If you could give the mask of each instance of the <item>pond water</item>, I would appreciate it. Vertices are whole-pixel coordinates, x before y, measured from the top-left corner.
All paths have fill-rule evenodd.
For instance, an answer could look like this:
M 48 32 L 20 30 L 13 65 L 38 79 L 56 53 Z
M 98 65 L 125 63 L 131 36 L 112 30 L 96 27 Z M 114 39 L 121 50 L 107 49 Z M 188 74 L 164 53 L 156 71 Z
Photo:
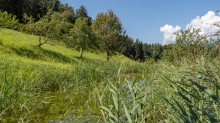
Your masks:
M 98 104 L 93 107 L 87 108 L 89 107 L 81 107 L 83 111 L 82 112 L 84 113 L 80 113 L 79 110 L 79 104 L 81 103 L 74 103 L 70 104 L 67 104 L 70 108 L 71 104 L 74 110 L 71 111 L 65 114 L 65 117 L 62 117 L 63 120 L 58 120 L 51 118 L 49 121 L 48 119 L 48 123 L 82 123 L 89 123 L 93 122 L 97 123 L 102 123 L 102 121 L 99 121 L 101 114 L 97 113 L 100 112 L 99 106 Z M 74 98 L 76 99 L 72 101 L 74 102 L 81 102 L 85 104 L 81 104 L 82 105 L 86 104 L 85 103 L 87 98 L 89 98 L 88 90 L 89 90 L 88 88 L 84 88 L 83 91 L 78 91 L 80 92 L 76 95 L 74 96 L 80 96 L 84 98 Z M 142 85 L 144 84 L 140 81 L 137 81 L 135 85 L 135 87 L 138 87 L 145 86 L 147 85 Z M 125 102 L 129 102 L 131 100 L 131 96 L 127 96 L 127 99 L 125 99 Z M 127 83 L 125 90 L 128 91 L 127 94 L 128 95 L 130 95 L 128 87 L 128 85 Z M 131 87 L 134 80 L 129 80 L 128 82 Z M 92 103 L 89 105 L 93 105 Z M 94 112 L 96 113 L 91 113 Z

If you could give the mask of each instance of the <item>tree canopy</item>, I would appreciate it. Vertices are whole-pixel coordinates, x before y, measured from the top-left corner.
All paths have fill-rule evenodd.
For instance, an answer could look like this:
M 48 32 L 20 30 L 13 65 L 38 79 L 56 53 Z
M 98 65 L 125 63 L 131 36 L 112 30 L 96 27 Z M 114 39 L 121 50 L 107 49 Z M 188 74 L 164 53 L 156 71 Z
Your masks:
M 4 11 L 2 12 L 6 11 L 10 14 L 16 15 L 17 19 L 19 19 L 19 22 L 23 22 L 22 17 L 23 19 L 23 15 L 25 12 L 28 16 L 32 16 L 31 15 L 37 20 L 39 20 L 41 16 L 42 18 L 47 13 L 50 8 L 54 12 L 59 10 L 60 3 L 61 4 L 59 0 L 0 0 L 0 10 Z
M 91 49 L 93 49 L 97 48 L 97 44 L 96 44 L 94 35 L 91 29 L 88 25 L 88 19 L 84 17 L 79 17 L 76 21 L 73 28 L 70 32 L 70 40 L 66 43 L 68 43 L 68 46 L 72 47 L 76 50 L 80 51 L 81 49 L 81 57 L 82 59 L 83 51 L 91 51 Z
M 76 10 L 76 19 L 81 18 L 79 17 L 83 17 L 87 18 L 87 22 L 89 26 L 92 24 L 92 18 L 88 16 L 88 14 L 87 10 L 84 6 L 80 6 L 80 8 Z
M 118 17 L 114 14 L 112 10 L 107 11 L 109 12 L 103 13 L 99 13 L 94 21 L 92 25 L 93 30 L 97 32 L 100 38 L 98 39 L 101 49 L 99 50 L 106 52 L 107 54 L 107 60 L 109 60 L 109 57 L 112 55 L 116 54 L 118 48 L 120 43 L 120 35 L 122 34 L 123 30 L 121 22 Z

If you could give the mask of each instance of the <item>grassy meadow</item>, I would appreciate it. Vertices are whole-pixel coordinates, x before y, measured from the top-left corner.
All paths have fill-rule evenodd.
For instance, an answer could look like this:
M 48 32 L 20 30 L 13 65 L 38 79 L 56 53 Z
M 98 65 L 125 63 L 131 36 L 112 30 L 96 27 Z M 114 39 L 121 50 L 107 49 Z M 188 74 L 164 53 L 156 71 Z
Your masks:
M 112 56 L 109 61 L 106 61 L 106 53 L 97 54 L 88 52 L 83 53 L 83 59 L 80 59 L 80 52 L 67 48 L 63 45 L 47 44 L 38 47 L 38 37 L 8 29 L 0 29 L 0 122 L 6 123 L 17 122 L 34 122 L 38 123 L 47 122 L 53 123 L 58 122 L 114 122 L 121 123 L 125 122 L 134 123 L 146 122 L 150 123 L 165 122 L 220 122 L 220 105 L 219 90 L 220 83 L 219 64 L 220 66 L 219 57 L 211 59 L 206 56 L 197 57 L 192 61 L 185 59 L 173 63 L 163 60 L 153 63 L 147 61 L 143 63 L 133 61 L 122 55 Z

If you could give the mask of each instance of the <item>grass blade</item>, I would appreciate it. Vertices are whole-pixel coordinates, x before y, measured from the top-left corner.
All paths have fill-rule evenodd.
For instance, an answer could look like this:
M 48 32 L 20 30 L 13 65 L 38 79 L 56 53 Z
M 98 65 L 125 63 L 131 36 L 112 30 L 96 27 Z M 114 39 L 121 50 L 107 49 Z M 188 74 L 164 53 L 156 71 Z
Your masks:
M 208 89 L 207 88 L 200 85 L 196 83 L 190 79 L 188 79 L 188 80 L 198 87 L 198 88 L 208 95 L 210 97 L 220 104 L 219 100 L 218 100 L 214 94 Z

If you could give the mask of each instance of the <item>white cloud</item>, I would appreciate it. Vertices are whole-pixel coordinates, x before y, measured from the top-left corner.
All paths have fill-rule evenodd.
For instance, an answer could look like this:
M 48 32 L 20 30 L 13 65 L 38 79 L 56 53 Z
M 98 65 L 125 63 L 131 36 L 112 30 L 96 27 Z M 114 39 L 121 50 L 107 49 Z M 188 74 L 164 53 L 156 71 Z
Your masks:
M 177 25 L 175 28 L 171 25 L 166 24 L 165 26 L 160 28 L 160 31 L 165 33 L 163 33 L 164 37 L 164 40 L 162 44 L 163 45 L 173 43 L 175 42 L 175 35 L 173 33 L 178 31 L 181 30 L 181 27 Z
M 191 26 L 194 28 L 200 28 L 201 30 L 200 34 L 205 35 L 212 34 L 216 32 L 218 29 L 219 31 L 219 27 L 209 25 L 214 22 L 220 21 L 220 16 L 216 16 L 215 13 L 216 12 L 210 11 L 209 12 L 200 18 L 198 15 L 195 19 L 192 20 L 190 24 L 187 24 L 186 28 L 187 28 Z
M 204 35 L 213 34 L 218 30 L 220 29 L 219 27 L 209 25 L 211 24 L 211 23 L 220 21 L 220 16 L 217 15 L 216 16 L 214 11 L 209 11 L 208 13 L 201 17 L 200 16 L 196 16 L 196 18 L 195 18 L 190 22 L 192 23 L 187 24 L 185 29 L 190 28 L 188 27 L 192 26 L 192 28 L 200 28 L 201 30 L 200 34 Z M 175 43 L 175 36 L 172 32 L 179 31 L 176 29 L 180 29 L 182 28 L 178 26 L 177 25 L 174 29 L 172 25 L 168 26 L 167 23 L 165 26 L 160 28 L 160 31 L 163 32 L 164 32 L 164 39 L 162 45 L 171 43 Z

